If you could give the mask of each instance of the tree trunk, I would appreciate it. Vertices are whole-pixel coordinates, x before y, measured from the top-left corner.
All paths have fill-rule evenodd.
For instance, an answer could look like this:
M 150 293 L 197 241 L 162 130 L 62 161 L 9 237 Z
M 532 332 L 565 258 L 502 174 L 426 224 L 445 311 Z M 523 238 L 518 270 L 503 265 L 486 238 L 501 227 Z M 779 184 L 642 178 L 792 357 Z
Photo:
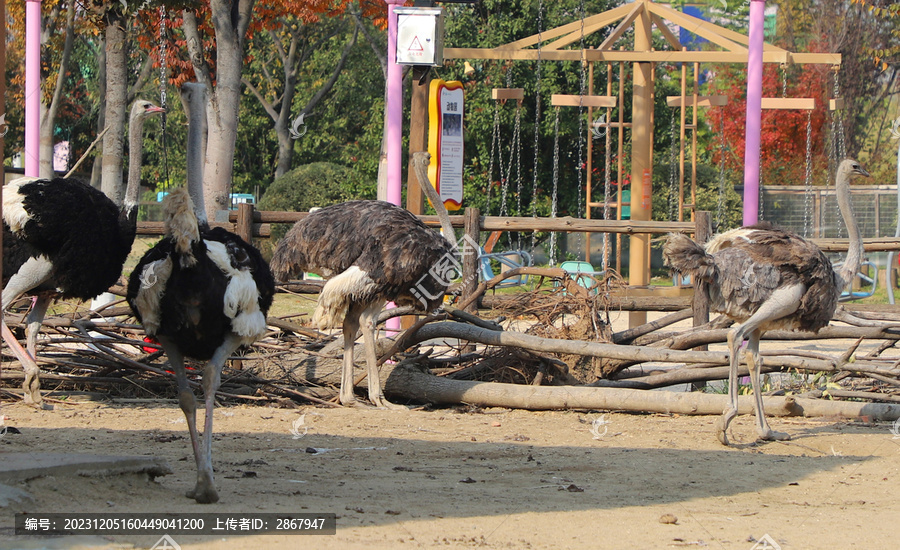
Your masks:
M 434 376 L 412 368 L 397 367 L 382 375 L 385 393 L 391 396 L 436 404 L 465 404 L 486 407 L 501 407 L 540 410 L 593 409 L 672 414 L 720 415 L 727 406 L 729 396 L 715 394 L 569 386 L 537 386 L 455 380 Z M 888 421 L 900 418 L 900 405 L 833 401 L 787 397 L 763 397 L 766 414 L 774 416 L 823 416 L 847 418 L 869 417 L 873 420 Z M 753 413 L 753 396 L 739 396 L 739 414 Z
M 39 175 L 43 178 L 52 178 L 54 174 L 54 132 L 57 115 L 62 98 L 64 86 L 67 81 L 66 75 L 69 69 L 71 53 L 73 47 L 75 32 L 74 28 L 75 6 L 74 2 L 69 2 L 67 7 L 64 45 L 53 94 L 48 105 L 41 101 L 40 111 L 40 139 L 39 152 L 40 156 Z M 49 39 L 51 33 L 47 30 L 42 31 L 42 46 L 44 41 Z M 47 25 L 47 21 L 43 19 L 42 24 Z
M 211 0 L 210 7 L 216 42 L 216 87 L 209 87 L 208 124 L 209 129 L 204 176 L 204 199 L 208 220 L 214 222 L 219 211 L 226 211 L 230 206 L 229 194 L 232 186 L 235 148 L 241 91 L 241 77 L 245 38 L 255 0 Z M 195 71 L 199 72 L 205 68 L 195 62 Z
M 98 92 L 99 102 L 97 128 L 97 136 L 101 133 L 105 127 L 106 89 L 106 62 L 105 37 L 100 36 L 97 53 L 98 57 Z M 96 153 L 94 154 L 91 172 L 91 186 L 97 189 L 101 189 L 102 173 L 102 143 L 98 145 Z
M 122 15 L 108 10 L 106 33 L 106 97 L 105 120 L 109 128 L 103 139 L 101 190 L 120 207 L 124 201 L 123 171 L 124 138 L 127 115 L 127 58 L 125 48 L 126 35 Z

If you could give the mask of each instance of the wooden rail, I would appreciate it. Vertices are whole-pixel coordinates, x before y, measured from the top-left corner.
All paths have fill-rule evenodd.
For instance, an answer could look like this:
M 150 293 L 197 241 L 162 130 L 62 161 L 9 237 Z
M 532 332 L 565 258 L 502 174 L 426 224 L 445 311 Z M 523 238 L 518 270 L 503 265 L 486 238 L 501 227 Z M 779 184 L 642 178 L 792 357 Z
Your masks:
M 673 232 L 696 234 L 695 222 L 642 221 L 630 220 L 588 220 L 569 217 L 553 218 L 479 216 L 479 231 L 540 231 L 639 234 L 663 234 Z M 246 240 L 271 237 L 271 225 L 277 223 L 293 224 L 309 214 L 305 212 L 259 211 L 251 204 L 240 204 L 239 209 L 230 211 L 227 223 L 213 223 L 236 233 Z M 900 251 L 900 238 L 890 237 L 864 238 L 864 250 L 868 252 Z M 846 252 L 849 246 L 849 239 L 810 239 L 825 252 Z M 137 231 L 139 235 L 151 236 L 163 234 L 163 222 L 139 222 Z M 436 215 L 419 215 L 420 219 L 427 225 L 434 227 L 441 226 Z M 452 225 L 457 228 L 465 228 L 465 215 L 450 216 Z

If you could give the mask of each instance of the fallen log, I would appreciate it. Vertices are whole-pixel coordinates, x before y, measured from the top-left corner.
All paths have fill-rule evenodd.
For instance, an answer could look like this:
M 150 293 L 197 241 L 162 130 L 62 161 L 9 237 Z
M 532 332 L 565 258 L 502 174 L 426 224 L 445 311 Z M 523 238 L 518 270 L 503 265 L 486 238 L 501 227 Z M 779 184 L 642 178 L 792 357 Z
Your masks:
M 693 415 L 720 415 L 727 405 L 729 396 L 696 392 L 649 391 L 619 388 L 603 388 L 576 386 L 537 386 L 455 380 L 433 376 L 401 363 L 392 369 L 385 382 L 385 393 L 393 397 L 440 405 L 465 404 L 486 407 L 501 407 L 534 410 L 560 410 L 581 409 L 688 414 Z M 766 413 L 773 416 L 835 417 L 848 419 L 866 417 L 873 420 L 892 421 L 900 417 L 900 405 L 834 401 L 789 397 L 763 397 Z M 739 396 L 739 415 L 753 412 L 753 396 Z

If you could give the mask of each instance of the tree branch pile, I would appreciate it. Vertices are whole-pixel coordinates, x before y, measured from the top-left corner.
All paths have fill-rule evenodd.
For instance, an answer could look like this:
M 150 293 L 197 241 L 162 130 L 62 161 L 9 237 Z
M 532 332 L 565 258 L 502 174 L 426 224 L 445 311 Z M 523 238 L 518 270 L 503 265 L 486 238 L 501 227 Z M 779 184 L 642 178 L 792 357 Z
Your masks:
M 414 403 L 459 404 L 537 409 L 568 408 L 718 414 L 725 408 L 725 394 L 675 391 L 647 391 L 683 384 L 728 379 L 728 358 L 726 351 L 697 351 L 690 348 L 725 342 L 728 323 L 721 319 L 687 330 L 674 330 L 671 325 L 690 316 L 690 311 L 676 311 L 643 326 L 615 333 L 611 331 L 609 298 L 618 284 L 613 277 L 602 280 L 597 294 L 566 281 L 564 274 L 555 275 L 557 285 L 518 294 L 479 316 L 449 307 L 446 312 L 426 317 L 393 338 L 381 338 L 378 343 L 387 395 Z M 855 343 L 837 356 L 786 345 L 776 353 L 764 352 L 763 373 L 788 373 L 791 383 L 770 393 L 766 411 L 786 415 L 822 415 L 891 420 L 900 417 L 900 318 L 889 312 L 840 310 L 832 324 L 816 334 L 776 331 L 766 333 L 765 340 L 794 341 L 841 338 Z M 156 346 L 143 340 L 144 333 L 125 307 L 115 307 L 101 313 L 86 311 L 47 317 L 37 351 L 43 391 L 88 391 L 121 398 L 176 398 L 174 375 L 168 371 L 165 356 Z M 343 341 L 338 330 L 325 334 L 285 318 L 269 318 L 270 333 L 249 350 L 243 350 L 226 366 L 219 398 L 293 406 L 310 402 L 335 406 L 340 377 Z M 0 382 L 7 397 L 19 393 L 23 374 L 4 347 L 4 368 L 0 373 Z M 24 341 L 23 313 L 6 314 L 7 325 Z M 360 351 L 358 386 L 365 389 L 364 353 Z M 856 353 L 860 345 L 868 340 L 866 355 Z M 199 363 L 191 381 L 199 386 Z M 511 318 L 514 326 L 528 325 L 524 331 L 511 330 Z

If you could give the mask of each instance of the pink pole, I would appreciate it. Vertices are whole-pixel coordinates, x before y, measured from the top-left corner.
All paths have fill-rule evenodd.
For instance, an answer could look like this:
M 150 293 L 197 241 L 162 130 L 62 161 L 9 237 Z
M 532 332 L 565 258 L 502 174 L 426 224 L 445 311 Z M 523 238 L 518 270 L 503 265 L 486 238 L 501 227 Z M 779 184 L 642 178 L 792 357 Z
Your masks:
M 764 14 L 765 4 L 764 0 L 750 0 L 749 39 L 747 77 L 747 92 L 745 150 L 743 225 L 752 225 L 758 222 L 759 200 L 761 122 L 762 106 L 762 93 L 764 26 Z
M 26 64 L 25 71 L 26 75 L 25 98 L 25 145 L 24 149 L 25 163 L 25 176 L 39 177 L 40 167 L 40 96 L 41 92 L 40 63 L 41 0 L 26 0 Z
M 402 98 L 403 94 L 402 85 L 402 69 L 396 62 L 397 35 L 398 17 L 394 11 L 395 7 L 403 4 L 403 0 L 386 0 L 388 7 L 388 31 L 387 74 L 386 80 L 387 94 L 387 117 L 386 140 L 387 168 L 387 201 L 397 205 L 401 204 L 402 190 L 402 121 L 403 111 Z
M 385 0 L 388 5 L 388 21 L 387 64 L 386 86 L 387 94 L 386 141 L 385 145 L 387 160 L 387 201 L 400 206 L 402 198 L 402 125 L 403 108 L 402 99 L 402 69 L 396 62 L 396 56 L 398 29 L 398 17 L 394 10 L 396 6 L 402 5 L 405 0 Z M 386 321 L 386 327 L 390 333 L 394 331 L 399 331 L 401 327 L 400 319 L 396 317 Z M 392 302 L 387 307 L 395 307 Z

